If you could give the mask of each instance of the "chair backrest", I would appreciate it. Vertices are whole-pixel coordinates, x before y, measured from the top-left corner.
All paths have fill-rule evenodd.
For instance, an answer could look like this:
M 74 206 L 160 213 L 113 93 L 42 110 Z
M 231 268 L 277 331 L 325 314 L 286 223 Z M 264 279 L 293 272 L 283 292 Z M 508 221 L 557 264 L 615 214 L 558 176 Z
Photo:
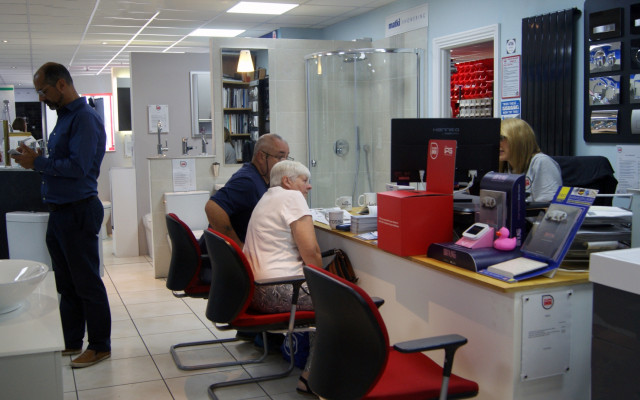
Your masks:
M 611 194 L 615 193 L 618 182 L 614 175 L 614 171 L 608 159 L 603 156 L 551 156 L 560 166 L 564 186 L 569 186 L 589 188 L 599 190 L 599 193 L 607 194 Z M 594 204 L 599 205 L 606 205 L 610 206 L 612 203 L 612 198 L 596 198 Z
M 202 262 L 200 248 L 191 230 L 177 215 L 171 213 L 166 215 L 166 219 L 167 229 L 171 243 L 171 258 L 166 285 L 168 289 L 176 291 L 184 290 L 191 284 L 198 281 Z
M 206 311 L 207 318 L 214 323 L 230 323 L 248 308 L 253 294 L 254 284 L 254 277 L 249 263 L 239 247 L 233 240 L 210 228 L 204 231 L 204 237 L 210 257 L 210 261 L 212 269 L 211 286 Z
M 359 399 L 371 390 L 381 375 L 388 359 L 389 340 L 386 327 L 376 307 L 369 296 L 363 290 L 347 281 L 314 266 L 304 266 L 304 273 L 313 301 L 315 311 L 316 333 L 310 370 L 320 372 L 311 374 L 309 382 L 311 388 L 318 396 L 334 399 Z

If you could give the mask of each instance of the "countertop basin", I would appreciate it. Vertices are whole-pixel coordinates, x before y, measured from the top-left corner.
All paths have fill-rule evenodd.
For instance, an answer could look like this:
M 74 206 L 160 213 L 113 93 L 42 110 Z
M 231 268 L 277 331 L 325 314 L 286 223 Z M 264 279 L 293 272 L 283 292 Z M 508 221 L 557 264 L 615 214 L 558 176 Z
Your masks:
M 48 266 L 36 261 L 13 259 L 7 260 L 0 260 L 0 314 L 8 313 L 20 307 L 24 301 L 34 290 L 46 276 L 49 270 Z

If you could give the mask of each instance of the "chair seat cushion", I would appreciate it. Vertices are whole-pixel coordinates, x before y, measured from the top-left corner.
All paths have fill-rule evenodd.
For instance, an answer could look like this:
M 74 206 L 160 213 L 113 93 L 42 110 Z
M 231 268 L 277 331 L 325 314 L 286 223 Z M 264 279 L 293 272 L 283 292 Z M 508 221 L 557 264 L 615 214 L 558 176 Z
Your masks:
M 395 400 L 400 399 L 404 400 L 429 399 L 438 399 L 442 378 L 442 368 L 428 357 L 421 353 L 400 353 L 390 347 L 388 361 L 382 375 L 375 386 L 364 398 L 366 399 Z M 478 392 L 478 384 L 452 374 L 450 378 L 448 394 L 451 398 L 473 396 Z M 420 394 L 428 392 L 427 396 Z
M 235 327 L 246 327 L 259 326 L 263 329 L 273 329 L 274 326 L 282 326 L 286 327 L 289 321 L 290 313 L 280 313 L 270 314 L 254 313 L 249 310 L 249 311 L 243 313 L 231 322 L 231 325 Z M 296 318 L 296 325 L 307 324 L 314 320 L 315 315 L 313 311 L 296 311 L 295 320 Z

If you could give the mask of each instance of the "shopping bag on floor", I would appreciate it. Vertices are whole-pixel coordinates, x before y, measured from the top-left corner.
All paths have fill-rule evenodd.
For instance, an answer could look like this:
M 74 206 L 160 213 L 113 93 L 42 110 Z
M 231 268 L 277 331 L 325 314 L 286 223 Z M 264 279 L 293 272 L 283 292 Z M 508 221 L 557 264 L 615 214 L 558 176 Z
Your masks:
M 294 361 L 295 366 L 301 369 L 305 367 L 309 353 L 310 346 L 309 345 L 309 332 L 293 332 L 291 336 L 292 336 L 293 345 Z M 283 357 L 286 361 L 291 361 L 288 342 L 288 338 L 285 338 L 281 346 Z

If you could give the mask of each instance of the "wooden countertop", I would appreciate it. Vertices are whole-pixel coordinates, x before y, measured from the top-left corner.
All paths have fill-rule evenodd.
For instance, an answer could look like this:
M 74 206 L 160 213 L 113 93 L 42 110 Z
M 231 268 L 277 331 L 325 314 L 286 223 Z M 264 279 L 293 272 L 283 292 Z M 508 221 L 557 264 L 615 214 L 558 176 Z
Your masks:
M 349 232 L 335 230 L 331 230 L 329 226 L 322 223 L 314 222 L 316 228 L 358 243 L 369 246 L 375 249 L 395 256 L 413 261 L 427 268 L 435 269 L 442 272 L 470 282 L 475 284 L 506 293 L 547 288 L 585 283 L 589 283 L 589 272 L 571 272 L 558 270 L 553 278 L 541 277 L 537 277 L 514 283 L 508 283 L 459 267 L 431 258 L 424 256 L 419 256 L 401 257 L 378 248 L 376 241 L 367 241 L 355 238 L 356 234 Z

